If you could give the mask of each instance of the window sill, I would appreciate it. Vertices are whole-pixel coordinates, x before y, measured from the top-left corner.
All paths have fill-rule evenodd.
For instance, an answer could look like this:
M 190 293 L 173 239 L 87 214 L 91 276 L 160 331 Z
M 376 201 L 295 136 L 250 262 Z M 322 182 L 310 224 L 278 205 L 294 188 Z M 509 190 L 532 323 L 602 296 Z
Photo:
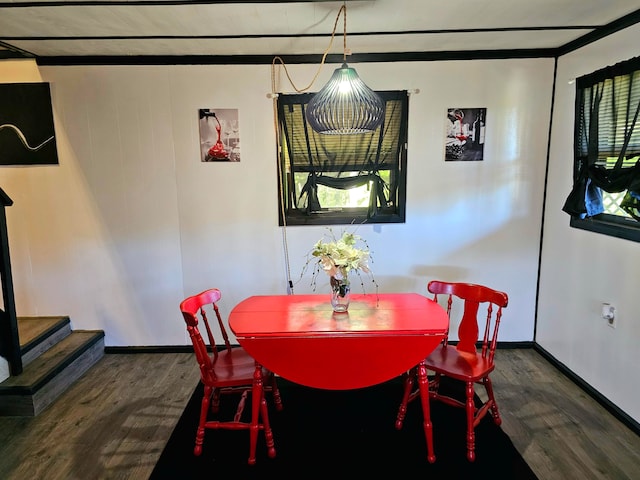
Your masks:
M 584 219 L 576 217 L 571 217 L 570 224 L 571 227 L 594 232 L 603 234 L 636 242 L 640 242 L 640 223 L 634 220 L 630 220 L 612 215 L 602 214 L 590 218 Z
M 370 224 L 393 223 L 405 223 L 405 219 L 403 215 L 392 213 L 381 213 L 368 219 L 365 211 L 361 209 L 355 210 L 329 211 L 314 213 L 310 215 L 298 211 L 286 213 L 286 223 L 288 226 L 305 225 L 331 225 Z M 279 221 L 279 225 L 283 226 L 281 215 Z

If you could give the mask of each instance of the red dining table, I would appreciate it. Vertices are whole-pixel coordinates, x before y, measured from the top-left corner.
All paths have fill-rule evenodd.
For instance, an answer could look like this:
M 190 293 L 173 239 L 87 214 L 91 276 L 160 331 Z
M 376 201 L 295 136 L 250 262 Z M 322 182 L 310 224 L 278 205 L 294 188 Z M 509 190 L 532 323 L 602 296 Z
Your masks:
M 283 378 L 302 385 L 321 389 L 342 390 L 361 388 L 385 382 L 418 365 L 418 378 L 429 462 L 435 461 L 432 443 L 427 372 L 423 361 L 442 340 L 448 328 L 449 321 L 445 309 L 431 299 L 417 293 L 382 293 L 378 294 L 352 294 L 349 309 L 344 313 L 333 313 L 328 295 L 314 294 L 290 295 L 259 295 L 249 297 L 235 306 L 229 316 L 229 326 L 241 346 L 261 365 Z M 259 367 L 256 371 L 258 389 L 262 384 Z

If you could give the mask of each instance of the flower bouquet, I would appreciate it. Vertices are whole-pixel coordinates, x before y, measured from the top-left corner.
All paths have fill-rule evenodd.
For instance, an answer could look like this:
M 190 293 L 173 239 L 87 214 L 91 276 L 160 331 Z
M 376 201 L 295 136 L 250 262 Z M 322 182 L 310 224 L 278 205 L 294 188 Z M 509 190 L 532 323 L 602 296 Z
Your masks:
M 351 271 L 356 272 L 361 279 L 361 283 L 364 292 L 364 285 L 362 281 L 361 272 L 368 274 L 376 284 L 368 264 L 371 258 L 368 246 L 362 238 L 354 233 L 346 232 L 338 239 L 334 236 L 333 231 L 329 228 L 329 233 L 315 244 L 310 255 L 317 260 L 314 267 L 312 283 L 315 287 L 315 275 L 322 269 L 330 278 L 330 283 L 332 291 L 332 303 L 334 311 L 341 312 L 346 311 L 349 304 L 350 284 L 349 275 Z

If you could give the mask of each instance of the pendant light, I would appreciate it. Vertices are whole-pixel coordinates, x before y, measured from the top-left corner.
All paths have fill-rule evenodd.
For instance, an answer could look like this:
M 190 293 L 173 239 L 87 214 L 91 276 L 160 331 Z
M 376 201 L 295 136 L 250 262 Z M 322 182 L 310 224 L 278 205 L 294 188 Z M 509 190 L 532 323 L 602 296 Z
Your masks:
M 332 76 L 328 82 L 319 92 L 314 95 L 308 104 L 305 115 L 313 130 L 321 134 L 340 135 L 358 134 L 371 132 L 377 129 L 382 122 L 384 114 L 384 104 L 380 97 L 360 79 L 355 70 L 347 65 L 346 58 L 347 54 L 346 39 L 346 2 L 339 11 L 343 12 L 344 27 L 343 42 L 343 65 L 334 71 Z

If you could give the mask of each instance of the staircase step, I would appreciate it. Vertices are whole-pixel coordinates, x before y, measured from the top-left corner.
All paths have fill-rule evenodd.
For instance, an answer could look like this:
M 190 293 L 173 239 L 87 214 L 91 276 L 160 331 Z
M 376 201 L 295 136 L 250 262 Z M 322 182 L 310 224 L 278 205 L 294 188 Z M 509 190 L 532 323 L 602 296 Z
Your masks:
M 0 384 L 0 416 L 36 416 L 54 401 L 104 355 L 104 331 L 74 330 L 31 361 L 24 369 L 22 374 L 10 377 Z
M 67 316 L 50 316 L 46 317 L 18 317 L 18 329 L 22 358 L 22 365 L 24 367 L 61 340 L 71 334 L 70 318 Z

